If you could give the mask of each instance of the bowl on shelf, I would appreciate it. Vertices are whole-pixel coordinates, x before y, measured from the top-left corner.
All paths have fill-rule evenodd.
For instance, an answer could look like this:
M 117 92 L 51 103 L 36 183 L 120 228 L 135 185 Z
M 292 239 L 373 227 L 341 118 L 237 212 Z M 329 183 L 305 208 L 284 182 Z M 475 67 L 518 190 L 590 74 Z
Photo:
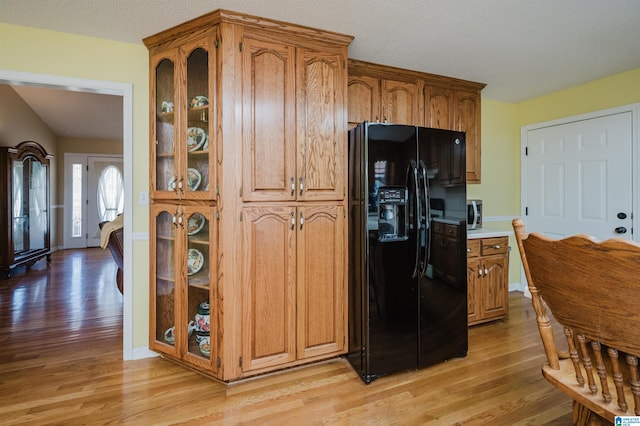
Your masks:
M 169 328 L 164 332 L 164 340 L 169 343 L 172 344 L 174 343 L 175 339 L 175 326 L 173 326 Z
M 208 336 L 206 339 L 202 340 L 199 344 L 199 349 L 202 354 L 206 356 L 210 356 L 210 341 Z
M 195 108 L 207 105 L 209 104 L 208 98 L 207 97 L 203 95 L 193 97 L 190 102 L 190 106 L 191 108 Z

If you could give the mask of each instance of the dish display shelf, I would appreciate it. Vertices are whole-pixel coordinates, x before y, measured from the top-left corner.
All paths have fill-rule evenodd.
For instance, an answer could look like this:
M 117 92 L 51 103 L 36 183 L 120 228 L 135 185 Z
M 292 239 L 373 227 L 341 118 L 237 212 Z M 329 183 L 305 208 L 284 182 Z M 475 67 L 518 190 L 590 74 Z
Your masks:
M 152 300 L 151 321 L 154 330 L 151 346 L 153 350 L 186 360 L 193 364 L 209 369 L 215 369 L 212 365 L 212 360 L 217 360 L 217 323 L 216 319 L 217 308 L 209 303 L 216 300 L 217 292 L 216 284 L 217 280 L 217 233 L 214 207 L 165 204 L 156 204 L 151 207 L 152 211 L 152 237 L 156 243 L 151 248 L 151 258 L 156 260 L 151 265 L 152 281 L 151 296 Z M 202 311 L 203 306 L 207 307 L 206 317 Z
M 211 65 L 215 60 L 215 50 L 211 50 L 210 43 L 205 40 L 201 43 L 185 45 L 152 58 L 155 71 L 152 75 L 152 94 L 155 98 L 152 103 L 152 131 L 155 142 L 152 152 L 151 171 L 152 179 L 151 186 L 152 196 L 157 199 L 214 200 L 216 191 L 215 150 L 214 80 L 210 74 L 210 69 L 215 70 Z

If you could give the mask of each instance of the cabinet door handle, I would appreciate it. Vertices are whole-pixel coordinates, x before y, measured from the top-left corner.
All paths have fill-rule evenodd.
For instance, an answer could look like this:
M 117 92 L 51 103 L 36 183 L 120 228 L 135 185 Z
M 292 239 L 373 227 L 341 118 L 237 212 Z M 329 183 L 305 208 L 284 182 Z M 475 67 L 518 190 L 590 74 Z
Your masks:
M 501 247 L 501 246 L 497 244 L 492 247 L 495 249 L 500 249 Z
M 300 230 L 304 229 L 303 228 L 304 221 L 303 212 L 300 212 L 300 220 L 299 218 L 300 226 Z
M 295 180 L 293 176 L 292 176 L 290 180 L 291 182 L 291 196 L 294 196 L 295 190 Z
M 488 275 L 488 268 L 485 267 L 484 272 L 485 275 Z
M 478 275 L 480 277 L 482 277 L 483 273 L 483 270 L 481 266 L 479 266 Z
M 295 215 L 293 211 L 291 211 L 291 230 L 294 230 L 295 228 Z
M 303 179 L 301 176 L 299 179 L 299 195 L 301 196 L 303 193 L 304 187 L 303 183 Z

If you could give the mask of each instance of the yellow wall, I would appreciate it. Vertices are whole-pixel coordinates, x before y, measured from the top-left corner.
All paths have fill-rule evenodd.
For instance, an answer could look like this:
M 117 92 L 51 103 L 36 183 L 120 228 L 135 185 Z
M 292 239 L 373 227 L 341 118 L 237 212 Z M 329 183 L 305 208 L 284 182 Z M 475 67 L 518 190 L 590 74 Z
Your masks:
M 143 44 L 132 44 L 19 26 L 0 24 L 0 69 L 57 76 L 71 77 L 133 84 L 133 194 L 128 195 L 132 197 L 133 213 L 133 233 L 148 233 L 148 206 L 138 206 L 136 194 L 140 191 L 148 191 L 148 143 L 149 139 L 148 114 L 149 91 L 148 70 L 148 53 Z M 134 239 L 133 244 L 133 349 L 146 347 L 148 343 L 148 275 L 149 253 L 147 241 Z

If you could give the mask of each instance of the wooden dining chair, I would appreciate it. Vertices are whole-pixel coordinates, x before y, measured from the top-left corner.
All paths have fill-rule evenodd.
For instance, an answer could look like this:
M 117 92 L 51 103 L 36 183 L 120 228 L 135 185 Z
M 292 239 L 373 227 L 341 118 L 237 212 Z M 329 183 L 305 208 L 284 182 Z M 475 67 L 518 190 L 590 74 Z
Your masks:
M 536 233 L 526 234 L 524 223 L 518 218 L 512 222 L 528 285 L 539 331 L 548 361 L 542 367 L 542 373 L 546 380 L 573 399 L 573 424 L 599 424 L 614 423 L 616 416 L 640 416 L 640 383 L 637 360 L 640 355 L 640 245 L 634 242 L 614 238 L 602 242 L 586 235 L 581 235 L 555 240 Z M 566 351 L 560 351 L 552 330 L 552 322 L 563 327 L 566 338 Z

